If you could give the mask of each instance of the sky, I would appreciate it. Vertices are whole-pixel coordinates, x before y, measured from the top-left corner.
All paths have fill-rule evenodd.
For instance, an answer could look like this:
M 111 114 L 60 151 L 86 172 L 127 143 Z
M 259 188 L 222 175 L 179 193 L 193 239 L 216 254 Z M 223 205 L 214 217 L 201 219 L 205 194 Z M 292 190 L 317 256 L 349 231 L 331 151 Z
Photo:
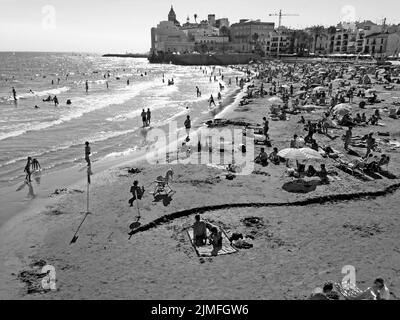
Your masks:
M 209 13 L 215 14 L 217 19 L 228 17 L 231 24 L 243 19 L 259 19 L 278 23 L 278 17 L 270 17 L 269 13 L 277 13 L 281 8 L 283 13 L 300 15 L 282 18 L 282 25 L 293 28 L 300 28 L 315 25 L 336 25 L 339 21 L 368 20 L 380 22 L 387 17 L 387 23 L 400 23 L 400 0 L 380 0 L 379 2 L 370 0 L 302 0 L 281 0 L 277 1 L 253 0 L 106 0 L 0 0 L 0 51 L 29 51 L 74 52 L 123 53 L 127 52 L 144 53 L 150 50 L 150 29 L 160 21 L 165 20 L 172 4 L 177 15 L 177 19 L 182 23 L 186 22 L 187 15 L 194 22 L 193 14 L 197 14 L 200 20 L 206 19 Z

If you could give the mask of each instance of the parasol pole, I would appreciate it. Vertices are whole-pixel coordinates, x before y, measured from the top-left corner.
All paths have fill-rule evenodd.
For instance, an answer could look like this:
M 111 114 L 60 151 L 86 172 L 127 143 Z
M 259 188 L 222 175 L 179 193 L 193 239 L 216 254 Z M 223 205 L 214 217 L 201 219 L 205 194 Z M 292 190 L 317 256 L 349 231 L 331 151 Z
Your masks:
M 87 192 L 86 212 L 84 217 L 78 227 L 73 237 L 70 242 L 70 244 L 72 244 L 76 242 L 78 238 L 78 233 L 86 218 L 90 213 L 89 210 L 89 191 L 90 179 L 91 169 L 89 165 L 88 164 L 87 173 Z

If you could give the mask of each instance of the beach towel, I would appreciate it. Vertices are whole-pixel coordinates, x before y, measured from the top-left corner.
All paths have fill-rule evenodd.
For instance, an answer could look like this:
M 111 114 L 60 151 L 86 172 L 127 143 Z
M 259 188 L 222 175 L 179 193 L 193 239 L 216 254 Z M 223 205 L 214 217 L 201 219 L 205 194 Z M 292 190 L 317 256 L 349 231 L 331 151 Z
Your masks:
M 213 245 L 196 246 L 194 242 L 193 233 L 193 229 L 189 228 L 187 231 L 190 241 L 196 252 L 199 257 L 212 257 Z M 229 240 L 224 230 L 222 228 L 222 248 L 218 251 L 217 255 L 222 255 L 231 254 L 237 252 L 238 250 L 231 245 Z
M 342 284 L 338 283 L 335 283 L 334 286 L 337 291 L 346 299 L 348 299 L 356 296 L 363 292 L 363 291 L 356 286 L 345 288 Z

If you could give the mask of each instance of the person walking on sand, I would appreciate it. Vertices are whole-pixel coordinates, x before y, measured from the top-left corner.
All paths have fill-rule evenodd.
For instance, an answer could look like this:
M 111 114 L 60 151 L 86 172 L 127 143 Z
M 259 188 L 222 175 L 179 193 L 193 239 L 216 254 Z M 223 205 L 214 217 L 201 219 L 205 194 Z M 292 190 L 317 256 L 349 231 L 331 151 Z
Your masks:
M 187 117 L 184 123 L 185 129 L 186 129 L 187 137 L 189 137 L 189 132 L 191 128 L 191 120 L 189 115 L 187 115 Z
M 265 136 L 266 140 L 268 140 L 269 123 L 269 121 L 265 118 L 267 117 L 263 117 L 263 132 Z
M 142 109 L 141 118 L 142 116 L 143 127 L 146 127 L 147 125 L 147 115 L 145 109 Z
M 222 96 L 220 92 L 218 92 L 218 94 L 217 99 L 220 100 L 222 99 Z
M 27 159 L 26 167 L 25 165 L 24 172 L 26 172 L 26 175 L 25 180 L 30 183 L 31 181 L 31 163 L 32 159 L 33 158 L 29 157 Z
M 199 87 L 197 86 L 196 85 L 197 97 L 201 97 L 201 93 Z
M 142 187 L 139 187 L 138 182 L 136 179 L 133 183 L 132 188 L 131 186 L 130 191 L 132 194 L 132 198 L 128 201 L 131 207 L 133 206 L 133 203 L 136 199 L 140 200 L 144 194 L 145 189 L 144 189 L 143 185 Z
M 147 126 L 150 126 L 151 114 L 150 108 L 147 109 L 146 118 L 146 122 Z
M 210 108 L 212 103 L 215 107 L 216 105 L 214 99 L 212 93 L 209 99 L 209 106 Z
M 87 79 L 85 82 L 85 88 L 87 94 L 89 89 L 88 81 Z
M 352 128 L 353 127 L 349 126 L 347 132 L 346 130 L 345 139 L 344 149 L 347 151 L 348 149 L 348 145 L 350 144 L 352 137 Z

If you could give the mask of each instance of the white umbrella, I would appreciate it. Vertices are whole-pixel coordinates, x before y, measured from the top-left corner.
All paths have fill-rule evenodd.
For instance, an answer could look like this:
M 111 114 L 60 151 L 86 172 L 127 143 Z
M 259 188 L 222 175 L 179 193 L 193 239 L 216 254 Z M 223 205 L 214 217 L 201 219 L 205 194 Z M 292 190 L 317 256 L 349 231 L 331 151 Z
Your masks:
M 289 89 L 291 88 L 287 85 L 285 84 L 280 87 L 287 89 Z
M 268 102 L 280 104 L 283 103 L 283 100 L 278 97 L 273 97 L 267 100 L 270 101 Z
M 332 110 L 334 114 L 338 114 L 342 115 L 347 114 L 351 112 L 352 108 L 349 104 L 337 104 Z
M 314 110 L 318 107 L 314 105 L 305 105 L 303 106 L 299 106 L 298 109 L 307 110 Z
M 369 89 L 365 91 L 365 94 L 368 95 L 375 93 L 376 93 L 376 90 L 374 89 Z
M 327 89 L 325 87 L 319 86 L 313 89 L 314 92 L 320 91 L 324 91 Z
M 299 161 L 306 160 L 321 160 L 323 159 L 321 155 L 321 154 L 314 150 L 309 148 L 303 148 L 299 149 L 293 148 L 287 148 L 278 152 L 278 156 L 286 159 L 295 160 L 301 160 Z

